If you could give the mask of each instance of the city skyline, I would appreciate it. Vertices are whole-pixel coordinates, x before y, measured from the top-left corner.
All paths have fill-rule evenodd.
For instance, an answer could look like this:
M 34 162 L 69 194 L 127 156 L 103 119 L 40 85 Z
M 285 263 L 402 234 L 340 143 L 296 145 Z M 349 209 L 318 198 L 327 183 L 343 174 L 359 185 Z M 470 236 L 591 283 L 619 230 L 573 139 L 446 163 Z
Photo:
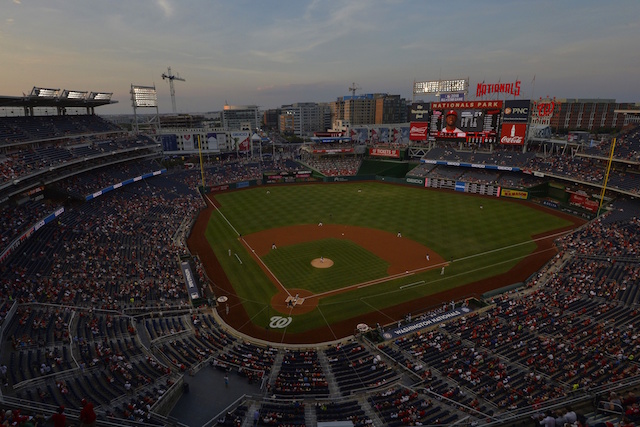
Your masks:
M 15 96 L 29 92 L 33 86 L 77 90 L 112 92 L 117 104 L 98 108 L 100 114 L 132 114 L 129 90 L 131 85 L 156 85 L 160 113 L 172 113 L 169 83 L 161 77 L 168 67 L 186 81 L 174 81 L 178 113 L 221 111 L 226 101 L 230 105 L 258 105 L 262 110 L 298 102 L 330 102 L 347 95 L 353 82 L 359 87 L 356 93 L 390 93 L 411 99 L 414 81 L 470 78 L 469 98 L 475 98 L 476 83 L 521 82 L 520 99 L 546 97 L 615 99 L 619 102 L 640 102 L 640 90 L 636 80 L 640 62 L 634 42 L 640 38 L 640 1 L 622 0 L 609 4 L 592 1 L 539 2 L 486 0 L 481 2 L 383 1 L 206 1 L 145 0 L 133 2 L 14 0 L 5 5 L 5 19 L 0 24 L 0 60 L 8 66 L 0 83 L 0 95 Z

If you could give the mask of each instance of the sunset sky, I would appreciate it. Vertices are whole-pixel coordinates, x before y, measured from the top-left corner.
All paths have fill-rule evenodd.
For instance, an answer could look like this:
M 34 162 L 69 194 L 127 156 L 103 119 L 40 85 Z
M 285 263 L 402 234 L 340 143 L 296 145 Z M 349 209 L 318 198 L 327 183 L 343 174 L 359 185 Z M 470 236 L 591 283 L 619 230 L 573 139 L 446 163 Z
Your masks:
M 476 84 L 522 81 L 520 99 L 554 96 L 560 98 L 612 98 L 620 102 L 640 102 L 640 0 L 599 1 L 583 0 L 546 1 L 470 0 L 444 1 L 416 0 L 333 0 L 317 1 L 295 0 L 134 0 L 2 0 L 0 19 L 0 61 L 2 65 L 0 96 L 19 96 L 30 91 L 33 86 L 77 90 L 112 92 L 118 104 L 99 108 L 99 114 L 132 113 L 129 91 L 131 85 L 155 85 L 158 91 L 160 113 L 171 113 L 170 85 L 160 77 L 169 67 L 187 81 L 174 83 L 178 113 L 220 111 L 226 102 L 231 105 L 255 104 L 265 109 L 296 102 L 328 102 L 349 94 L 349 88 L 355 81 L 361 93 L 389 93 L 411 98 L 413 81 L 470 78 L 470 99 L 474 99 Z

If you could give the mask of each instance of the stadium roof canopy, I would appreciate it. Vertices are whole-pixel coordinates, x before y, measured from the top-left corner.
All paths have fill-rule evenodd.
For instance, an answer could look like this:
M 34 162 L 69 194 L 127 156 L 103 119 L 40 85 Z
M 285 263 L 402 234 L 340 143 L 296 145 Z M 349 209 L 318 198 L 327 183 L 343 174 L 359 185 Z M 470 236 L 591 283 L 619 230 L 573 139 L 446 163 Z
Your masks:
M 92 108 L 104 105 L 113 104 L 119 102 L 111 100 L 112 93 L 106 92 L 93 92 L 42 88 L 34 87 L 29 94 L 23 94 L 23 96 L 0 96 L 0 108 L 23 108 L 30 109 L 40 107 L 75 108 Z

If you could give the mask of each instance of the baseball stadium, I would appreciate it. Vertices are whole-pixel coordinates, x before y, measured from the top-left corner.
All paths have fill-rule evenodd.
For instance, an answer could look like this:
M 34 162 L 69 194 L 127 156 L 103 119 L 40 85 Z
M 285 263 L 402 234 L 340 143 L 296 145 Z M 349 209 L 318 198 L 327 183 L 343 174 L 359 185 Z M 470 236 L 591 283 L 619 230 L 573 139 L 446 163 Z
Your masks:
M 559 101 L 432 102 L 408 123 L 350 129 L 299 143 L 279 142 L 257 132 L 215 133 L 193 127 L 183 134 L 167 125 L 162 132 L 137 123 L 124 125 L 94 112 L 112 102 L 108 96 L 73 97 L 35 87 L 28 96 L 0 96 L 0 199 L 2 203 L 0 362 L 2 409 L 19 424 L 43 422 L 62 408 L 71 419 L 90 403 L 95 408 L 98 426 L 393 426 L 416 425 L 497 426 L 531 425 L 546 416 L 590 426 L 636 416 L 640 343 L 636 325 L 640 298 L 640 203 L 640 128 L 620 110 L 607 134 L 554 136 L 539 124 L 566 112 Z M 216 144 L 217 153 L 203 155 L 194 142 Z M 460 122 L 452 134 L 444 127 L 448 120 Z

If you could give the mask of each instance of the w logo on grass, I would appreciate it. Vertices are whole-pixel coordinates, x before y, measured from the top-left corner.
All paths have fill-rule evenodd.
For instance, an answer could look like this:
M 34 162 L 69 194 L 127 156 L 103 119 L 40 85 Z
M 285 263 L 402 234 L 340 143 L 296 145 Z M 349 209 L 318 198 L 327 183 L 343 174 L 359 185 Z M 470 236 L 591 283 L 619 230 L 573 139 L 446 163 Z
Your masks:
M 285 328 L 292 322 L 292 318 L 290 317 L 272 316 L 270 320 L 269 327 L 272 328 Z

